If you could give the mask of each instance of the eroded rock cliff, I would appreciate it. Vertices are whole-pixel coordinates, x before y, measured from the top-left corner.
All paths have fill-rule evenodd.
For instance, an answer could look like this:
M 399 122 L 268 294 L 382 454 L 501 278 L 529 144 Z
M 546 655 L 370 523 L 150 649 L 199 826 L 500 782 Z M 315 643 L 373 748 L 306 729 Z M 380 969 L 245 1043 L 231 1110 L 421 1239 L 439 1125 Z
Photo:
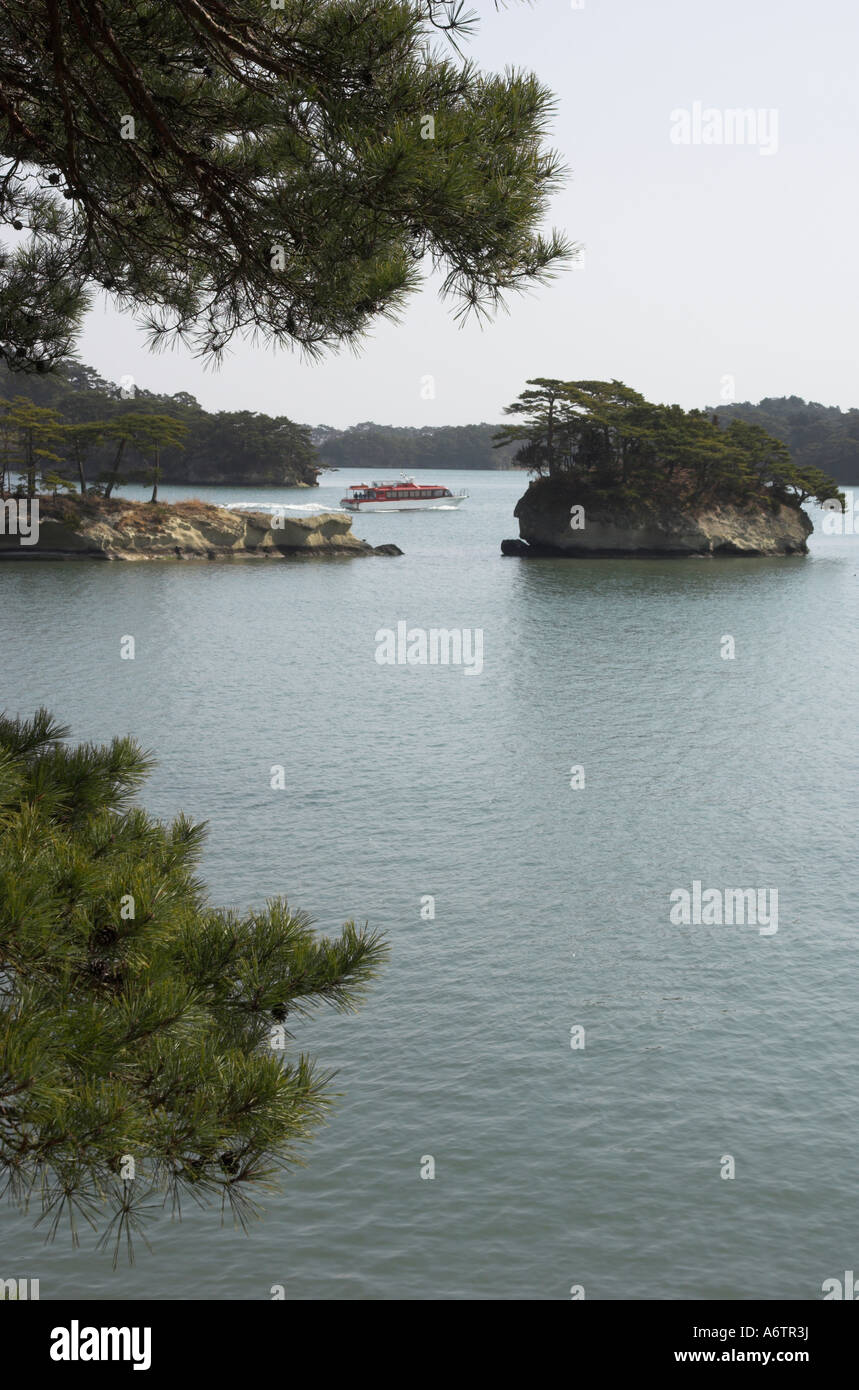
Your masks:
M 711 501 L 696 507 L 648 503 L 608 505 L 604 499 L 595 502 L 577 497 L 574 486 L 543 478 L 533 481 L 513 512 L 519 521 L 520 539 L 502 542 L 504 554 L 590 556 L 633 555 L 762 555 L 807 554 L 807 538 L 814 526 L 800 507 L 766 498 L 741 505 Z
M 351 534 L 351 516 L 335 512 L 296 516 L 274 516 L 253 512 L 238 512 L 199 501 L 159 504 L 73 497 L 39 500 L 39 518 L 35 542 L 26 544 L 8 528 L 0 537 L 0 559 L 56 559 L 95 558 L 107 560 L 280 558 L 297 555 L 361 555 L 402 553 L 394 546 L 375 547 Z

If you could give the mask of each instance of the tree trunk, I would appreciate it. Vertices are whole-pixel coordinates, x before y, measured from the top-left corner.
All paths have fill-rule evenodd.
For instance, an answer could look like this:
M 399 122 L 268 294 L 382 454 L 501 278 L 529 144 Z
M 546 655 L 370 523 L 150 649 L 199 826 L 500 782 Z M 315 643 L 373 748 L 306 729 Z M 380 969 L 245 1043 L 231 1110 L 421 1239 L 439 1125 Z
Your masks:
M 126 440 L 123 436 L 119 443 L 113 466 L 112 476 L 109 481 L 105 493 L 105 497 L 110 498 L 113 489 L 117 482 L 118 472 L 121 459 L 126 444 Z
M 36 469 L 34 453 L 34 446 L 31 434 L 27 439 L 26 444 L 26 464 L 27 486 L 27 494 L 28 498 L 32 498 L 35 494 L 35 473 Z
M 86 495 L 86 483 L 82 453 L 78 450 L 76 453 L 76 459 L 79 476 L 80 490 L 81 496 Z
M 547 430 L 547 451 L 549 471 L 549 477 L 554 476 L 556 472 L 555 461 L 554 438 L 554 399 L 551 398 L 548 405 Z

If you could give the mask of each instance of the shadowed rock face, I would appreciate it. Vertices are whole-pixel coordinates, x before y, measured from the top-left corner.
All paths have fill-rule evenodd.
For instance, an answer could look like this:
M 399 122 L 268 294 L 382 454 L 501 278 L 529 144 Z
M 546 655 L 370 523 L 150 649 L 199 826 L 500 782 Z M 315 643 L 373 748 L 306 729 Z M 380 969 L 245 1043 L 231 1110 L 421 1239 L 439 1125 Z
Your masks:
M 273 525 L 273 518 L 266 513 L 237 512 L 205 503 L 148 505 L 113 500 L 109 503 L 76 499 L 40 500 L 40 523 L 37 543 L 24 546 L 16 535 L 0 534 L 0 559 L 40 559 L 93 558 L 109 560 L 133 560 L 203 558 L 211 559 L 278 558 L 302 554 L 325 555 L 402 554 L 395 545 L 375 548 L 351 533 L 351 517 L 341 512 L 282 518 L 282 525 Z
M 513 514 L 519 519 L 520 539 L 502 542 L 504 554 L 584 556 L 653 555 L 726 555 L 763 556 L 807 553 L 807 538 L 814 526 L 802 509 L 782 503 L 755 503 L 743 507 L 725 503 L 708 503 L 697 509 L 661 506 L 627 506 L 609 512 L 604 503 L 592 509 L 584 502 L 584 525 L 574 529 L 571 525 L 571 507 L 577 503 L 574 490 L 546 487 L 537 479 L 519 501 Z

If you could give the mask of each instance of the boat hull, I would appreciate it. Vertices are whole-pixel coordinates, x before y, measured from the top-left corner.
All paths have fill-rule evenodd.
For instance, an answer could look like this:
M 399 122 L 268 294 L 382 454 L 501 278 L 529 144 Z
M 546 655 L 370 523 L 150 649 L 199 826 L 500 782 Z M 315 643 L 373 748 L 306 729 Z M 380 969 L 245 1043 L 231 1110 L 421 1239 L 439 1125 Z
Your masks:
M 340 504 L 344 509 L 354 512 L 377 512 L 443 510 L 458 508 L 468 497 L 460 495 L 448 497 L 423 500 L 419 499 L 370 500 L 354 501 L 347 499 L 342 500 Z

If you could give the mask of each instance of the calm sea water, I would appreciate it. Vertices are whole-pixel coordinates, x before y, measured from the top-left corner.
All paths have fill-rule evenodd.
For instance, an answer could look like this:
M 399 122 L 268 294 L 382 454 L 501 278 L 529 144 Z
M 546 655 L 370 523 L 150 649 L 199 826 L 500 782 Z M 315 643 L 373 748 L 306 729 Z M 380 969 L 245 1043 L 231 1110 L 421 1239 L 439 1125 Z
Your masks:
M 47 1248 L 29 1218 L 2 1211 L 2 1277 L 40 1277 L 42 1297 L 266 1299 L 277 1283 L 294 1299 L 568 1298 L 577 1283 L 590 1299 L 819 1299 L 823 1280 L 859 1266 L 855 1203 L 859 965 L 853 858 L 856 818 L 859 537 L 813 537 L 810 559 L 522 561 L 498 554 L 526 479 L 520 474 L 445 473 L 472 494 L 462 511 L 358 517 L 354 530 L 374 542 L 397 541 L 404 557 L 239 565 L 42 563 L 2 567 L 0 704 L 23 713 L 44 702 L 85 740 L 132 732 L 160 757 L 144 801 L 158 815 L 184 810 L 211 823 L 205 872 L 215 903 L 248 906 L 282 892 L 330 931 L 352 916 L 387 932 L 394 953 L 361 1012 L 297 1025 L 297 1044 L 337 1071 L 337 1109 L 248 1237 L 191 1210 L 181 1225 L 159 1215 L 134 1267 L 114 1270 L 85 1231 L 78 1252 L 64 1236 Z M 778 932 L 763 936 L 755 926 L 671 926 L 668 895 L 696 879 L 706 887 L 778 889 Z M 484 670 L 377 664 L 376 630 L 410 626 L 483 629 Z M 335 504 L 351 474 L 326 475 L 318 492 L 191 490 L 217 500 Z M 270 789 L 271 765 L 285 766 L 287 790 Z M 120 638 L 135 635 L 136 660 L 120 660 Z M 570 787 L 572 766 L 584 767 L 585 788 Z M 722 659 L 723 636 L 735 638 L 735 660 Z M 432 1155 L 437 1176 L 421 1179 L 422 1158 Z M 435 920 L 420 916 L 426 895 L 435 897 Z M 571 1029 L 582 1027 L 585 1049 L 571 1048 Z

